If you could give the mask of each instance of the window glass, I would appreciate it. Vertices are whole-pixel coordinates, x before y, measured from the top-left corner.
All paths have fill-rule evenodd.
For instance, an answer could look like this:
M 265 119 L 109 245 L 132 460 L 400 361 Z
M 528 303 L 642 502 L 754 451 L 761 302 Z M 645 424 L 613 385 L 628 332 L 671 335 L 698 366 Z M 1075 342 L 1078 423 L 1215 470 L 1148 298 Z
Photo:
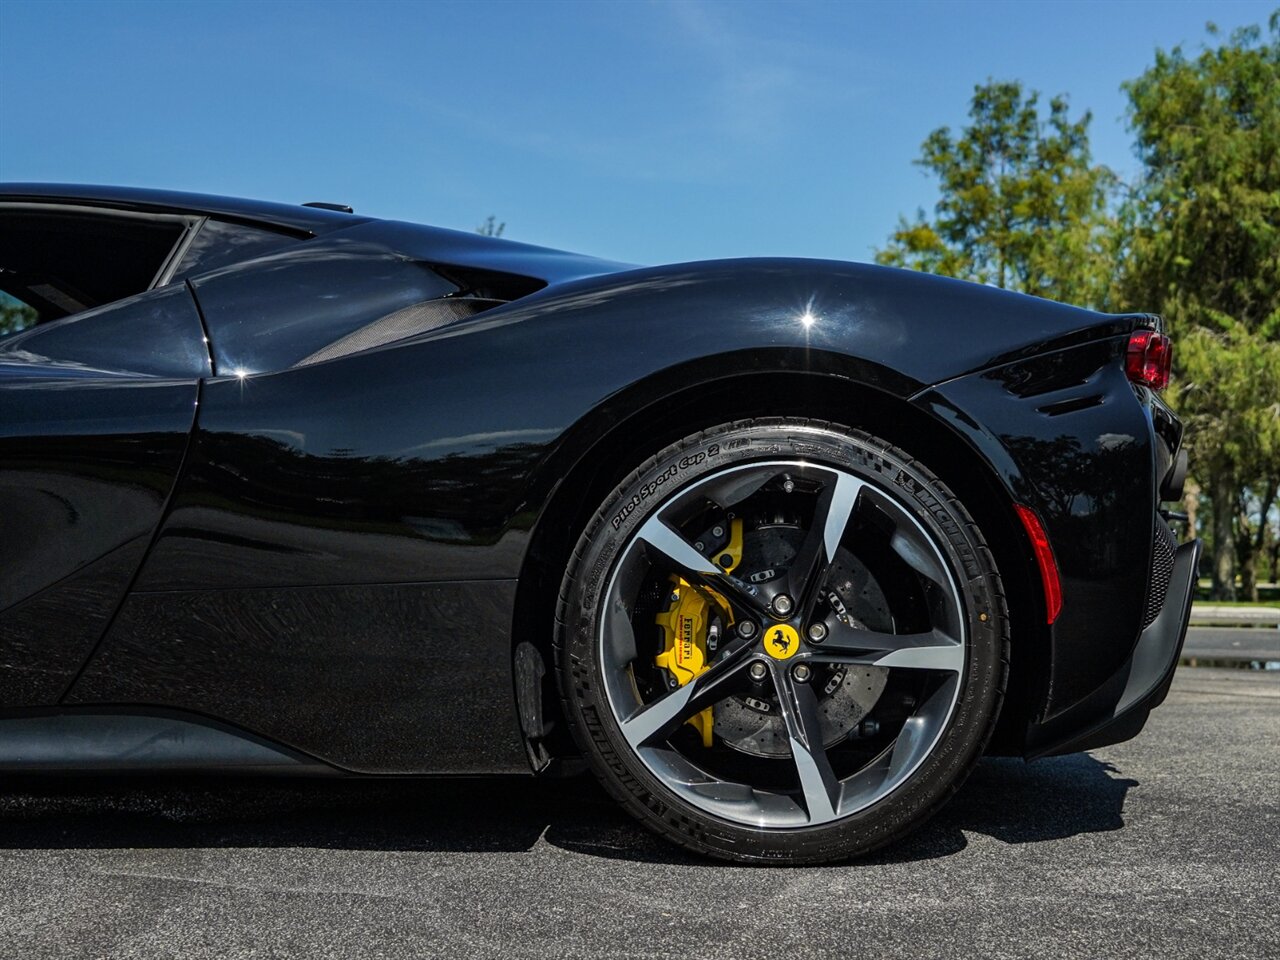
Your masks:
M 109 213 L 81 208 L 26 204 L 0 207 L 0 290 L 38 313 L 35 323 L 45 323 L 142 293 L 150 288 L 191 221 L 186 217 L 164 216 L 151 217 Z M 27 323 L 30 315 L 18 310 L 22 318 L 9 321 Z
M 170 282 L 206 274 L 219 268 L 263 256 L 299 242 L 296 238 L 266 230 L 209 219 L 203 223 L 187 248 Z
M 39 312 L 34 308 L 0 289 L 0 338 L 23 331 L 35 325 L 39 319 Z

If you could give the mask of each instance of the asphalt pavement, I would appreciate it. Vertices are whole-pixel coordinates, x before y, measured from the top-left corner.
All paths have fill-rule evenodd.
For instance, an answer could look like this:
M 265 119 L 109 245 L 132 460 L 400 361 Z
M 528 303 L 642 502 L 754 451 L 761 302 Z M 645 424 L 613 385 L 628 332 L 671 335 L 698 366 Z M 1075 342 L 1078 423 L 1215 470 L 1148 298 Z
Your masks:
M 1280 662 L 1280 629 L 1257 627 L 1191 627 L 1188 632 L 1183 651 L 1183 656 L 1211 660 Z
M 0 800 L 0 958 L 85 957 L 495 957 L 508 958 L 1041 957 L 1280 958 L 1280 673 L 1183 668 L 1168 699 L 1137 740 L 1099 751 L 1031 763 L 985 760 L 950 805 L 913 838 L 869 861 L 819 869 L 742 868 L 687 857 L 634 825 L 587 781 L 542 786 L 523 779 L 441 782 L 236 781 L 232 780 L 9 781 Z

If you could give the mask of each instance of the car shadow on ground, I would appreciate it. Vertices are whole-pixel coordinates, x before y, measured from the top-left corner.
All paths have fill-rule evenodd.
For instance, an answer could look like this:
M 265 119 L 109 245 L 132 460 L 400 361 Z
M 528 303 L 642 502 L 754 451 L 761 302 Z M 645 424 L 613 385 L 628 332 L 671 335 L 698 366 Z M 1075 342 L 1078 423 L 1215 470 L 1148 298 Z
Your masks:
M 46 778 L 6 779 L 0 795 L 0 849 L 313 847 L 326 849 L 452 852 L 516 852 L 529 850 L 540 839 L 566 850 L 597 856 L 674 864 L 703 862 L 648 833 L 623 812 L 587 777 L 540 783 L 531 778 L 338 780 L 141 777 L 96 779 Z M 1007 843 L 1030 843 L 1122 828 L 1125 794 L 1138 783 L 1085 753 L 1027 764 L 1007 759 L 985 759 L 945 809 L 912 837 L 875 856 L 871 862 L 898 862 L 946 857 L 965 848 L 967 833 L 977 832 Z

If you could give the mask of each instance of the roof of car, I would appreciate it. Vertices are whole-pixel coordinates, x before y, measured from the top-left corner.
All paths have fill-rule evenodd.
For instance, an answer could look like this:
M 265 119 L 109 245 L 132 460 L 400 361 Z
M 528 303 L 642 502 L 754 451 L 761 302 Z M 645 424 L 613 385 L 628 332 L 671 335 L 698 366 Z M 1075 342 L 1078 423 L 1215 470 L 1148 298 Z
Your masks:
M 123 210 L 198 214 L 251 222 L 314 235 L 364 222 L 371 218 L 330 209 L 174 191 L 127 187 L 69 184 L 25 183 L 0 183 L 0 201 L 11 202 L 17 201 L 73 203 Z

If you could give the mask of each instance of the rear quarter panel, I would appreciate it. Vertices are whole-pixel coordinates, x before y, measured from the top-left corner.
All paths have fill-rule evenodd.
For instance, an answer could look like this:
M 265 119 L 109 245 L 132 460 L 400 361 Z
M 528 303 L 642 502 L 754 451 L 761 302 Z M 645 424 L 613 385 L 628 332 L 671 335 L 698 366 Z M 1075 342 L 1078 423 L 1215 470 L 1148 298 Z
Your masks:
M 648 408 L 661 417 L 661 399 L 673 390 L 748 371 L 795 370 L 851 380 L 905 400 L 935 383 L 1052 346 L 1095 341 L 1122 324 L 1114 318 L 963 283 L 881 268 L 816 261 L 757 260 L 673 266 L 573 280 L 424 336 L 311 366 L 206 381 L 187 470 L 122 618 L 71 695 L 77 702 L 180 700 L 343 766 L 372 772 L 505 769 L 524 760 L 513 714 L 507 627 L 531 532 L 568 466 L 588 455 L 604 424 Z M 344 664 L 354 691 L 403 690 L 405 670 L 435 670 L 417 686 L 431 692 L 432 730 L 416 721 L 423 709 L 407 694 L 379 725 L 339 724 L 346 736 L 320 736 L 313 657 Z M 184 637 L 129 626 L 171 622 L 157 606 L 178 600 L 192 610 L 219 611 L 210 590 L 253 601 L 235 631 L 203 628 Z M 382 646 L 368 630 L 370 608 L 388 584 L 417 585 L 400 594 L 422 605 L 424 647 L 415 647 L 412 632 Z M 294 608 L 281 591 L 318 590 L 343 599 L 306 605 L 328 611 L 315 648 L 295 623 L 282 647 L 280 613 Z M 452 720 L 472 733 L 467 760 L 450 750 L 437 731 Z M 348 658 L 344 637 L 377 655 Z M 498 684 L 481 665 L 497 662 L 506 674 Z M 367 702 L 342 705 L 353 718 L 369 711 Z M 271 683 L 251 682 L 268 670 L 277 671 Z M 225 684 L 226 667 L 244 683 Z
M 916 401 L 965 436 L 997 469 L 1013 500 L 1035 508 L 1045 526 L 1061 576 L 1064 605 L 1049 632 L 1052 649 L 1038 720 L 1048 720 L 1092 693 L 1118 670 L 1129 656 L 1140 631 L 1149 577 L 1156 503 L 1153 434 L 1149 396 L 1127 380 L 1121 363 L 1128 337 L 1111 338 L 999 366 L 937 386 Z M 1019 638 L 1014 637 L 1013 657 L 1019 657 Z

